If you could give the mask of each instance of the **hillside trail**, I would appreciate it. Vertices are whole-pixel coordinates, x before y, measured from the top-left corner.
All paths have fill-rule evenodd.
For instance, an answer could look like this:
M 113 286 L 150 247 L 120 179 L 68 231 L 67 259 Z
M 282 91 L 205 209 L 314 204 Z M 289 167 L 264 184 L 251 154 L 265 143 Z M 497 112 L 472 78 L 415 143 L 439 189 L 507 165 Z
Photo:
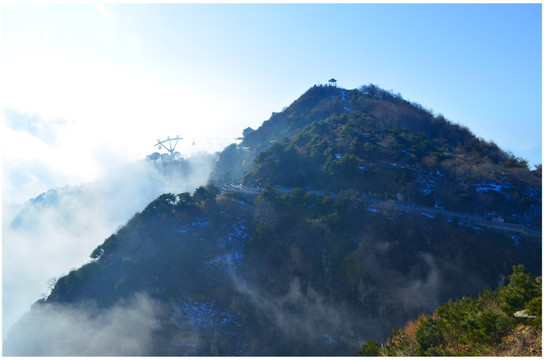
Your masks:
M 501 230 L 505 232 L 511 232 L 541 239 L 542 235 L 541 230 L 530 228 L 523 225 L 505 222 L 501 223 L 485 219 L 480 215 L 453 211 L 444 209 L 440 207 L 429 207 L 411 203 L 403 203 L 392 200 L 383 200 L 364 197 L 363 199 L 368 205 L 381 210 L 388 209 L 394 209 L 400 211 L 417 214 L 433 218 L 439 217 L 446 218 L 450 221 L 455 221 L 462 226 L 471 226 L 477 230 L 476 225 L 490 229 Z M 244 194 L 250 196 L 257 196 L 264 188 L 231 183 L 223 186 L 224 192 L 235 192 Z M 339 195 L 328 191 L 317 190 L 306 188 L 305 191 L 310 192 L 315 195 L 321 195 L 330 194 L 333 198 Z M 278 186 L 273 188 L 280 193 L 288 193 L 292 192 L 293 188 L 289 188 Z

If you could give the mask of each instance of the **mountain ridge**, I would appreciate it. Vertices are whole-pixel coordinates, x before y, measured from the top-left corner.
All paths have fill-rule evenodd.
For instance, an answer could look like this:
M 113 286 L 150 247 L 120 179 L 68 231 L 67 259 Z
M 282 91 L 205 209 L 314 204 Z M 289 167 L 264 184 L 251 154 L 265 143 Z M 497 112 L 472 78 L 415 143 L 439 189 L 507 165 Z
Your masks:
M 280 113 L 274 114 L 258 130 L 246 129 L 241 144 L 228 146 L 220 155 L 209 184 L 189 193 L 163 194 L 146 206 L 92 252 L 90 262 L 60 278 L 47 298 L 40 300 L 9 335 L 3 346 L 8 354 L 103 355 L 104 349 L 80 348 L 81 339 L 69 335 L 64 350 L 52 347 L 64 333 L 51 325 L 31 339 L 33 346 L 17 347 L 17 339 L 25 339 L 25 327 L 49 324 L 57 316 L 70 323 L 83 315 L 92 330 L 102 320 L 101 313 L 121 313 L 123 318 L 139 324 L 140 336 L 130 335 L 146 346 L 123 350 L 122 343 L 107 348 L 110 354 L 135 355 L 355 355 L 365 339 L 384 341 L 393 328 L 448 301 L 502 284 L 513 265 L 524 263 L 532 274 L 541 274 L 541 240 L 503 230 L 478 228 L 457 218 L 404 211 L 392 203 L 393 199 L 407 205 L 422 205 L 475 211 L 477 203 L 496 207 L 513 219 L 520 220 L 519 210 L 541 211 L 540 177 L 529 170 L 526 163 L 501 151 L 496 145 L 478 140 L 469 131 L 373 85 L 352 90 L 314 86 Z M 253 187 L 253 194 L 231 191 L 234 185 L 220 186 L 234 183 Z M 466 177 L 460 182 L 454 171 L 458 164 L 465 166 L 457 175 Z M 134 319 L 132 308 L 143 308 L 142 315 Z M 456 188 L 466 192 L 456 204 Z M 380 199 L 384 206 L 374 206 L 371 199 Z M 515 196 L 533 190 L 524 200 Z M 278 191 L 275 185 L 287 186 L 289 191 Z M 102 334 L 98 328 L 87 342 Z M 532 225 L 540 227 L 535 214 Z
M 530 172 L 526 161 L 503 151 L 494 142 L 487 142 L 473 135 L 468 128 L 448 122 L 442 115 L 435 116 L 420 105 L 403 100 L 401 96 L 381 89 L 371 84 L 352 91 L 330 86 L 313 86 L 282 112 L 271 116 L 259 129 L 250 132 L 238 147 L 232 145 L 223 152 L 210 178 L 218 185 L 236 181 L 249 185 L 259 185 L 270 179 L 274 184 L 292 187 L 313 187 L 330 191 L 350 187 L 366 192 L 369 197 L 398 200 L 479 213 L 495 213 L 509 217 L 511 222 L 524 223 L 536 222 L 534 226 L 540 227 L 539 221 L 541 210 L 541 189 L 539 185 L 540 169 Z

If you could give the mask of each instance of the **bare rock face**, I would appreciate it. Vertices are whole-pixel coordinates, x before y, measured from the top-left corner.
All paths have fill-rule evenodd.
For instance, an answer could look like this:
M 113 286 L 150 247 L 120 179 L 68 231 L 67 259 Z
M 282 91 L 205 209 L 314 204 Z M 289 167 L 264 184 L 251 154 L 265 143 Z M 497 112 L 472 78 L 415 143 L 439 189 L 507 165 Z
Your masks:
M 525 310 L 521 310 L 514 313 L 514 317 L 522 319 L 534 319 L 537 317 L 529 315 L 528 310 L 524 309 Z

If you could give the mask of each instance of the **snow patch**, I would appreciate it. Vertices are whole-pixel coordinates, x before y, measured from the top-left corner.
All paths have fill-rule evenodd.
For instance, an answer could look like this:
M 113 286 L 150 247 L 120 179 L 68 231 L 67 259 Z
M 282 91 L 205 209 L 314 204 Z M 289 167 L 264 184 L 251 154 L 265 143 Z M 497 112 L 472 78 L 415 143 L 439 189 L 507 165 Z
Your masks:
M 224 254 L 207 261 L 206 260 L 206 264 L 211 265 L 219 265 L 225 269 L 227 273 L 232 274 L 236 268 L 240 265 L 243 259 L 243 254 L 240 252 L 235 250 L 231 253 Z
M 215 303 L 214 301 L 210 302 L 202 303 L 194 302 L 193 304 L 183 303 L 174 305 L 174 310 L 173 316 L 184 320 L 184 324 L 190 327 L 203 328 L 212 328 L 214 325 L 213 316 L 214 318 L 214 310 L 213 310 Z
M 510 235 L 511 237 L 511 239 L 516 247 L 520 247 L 520 242 L 521 238 L 518 236 L 514 235 Z
M 425 195 L 429 195 L 430 194 L 436 190 L 435 179 L 437 175 L 433 173 L 429 172 L 429 173 L 422 172 L 417 175 L 415 181 L 418 183 L 422 185 L 420 192 L 421 193 Z
M 479 193 L 486 193 L 492 191 L 498 192 L 500 193 L 505 189 L 510 189 L 510 186 L 503 184 L 491 183 L 487 183 L 483 182 L 485 183 L 476 183 L 471 185 L 477 188 L 475 190 Z
M 233 325 L 237 327 L 241 327 L 235 315 L 228 312 L 222 312 L 218 314 L 215 308 L 215 301 L 213 300 L 209 302 L 200 303 L 196 301 L 189 303 L 182 302 L 175 304 L 173 316 L 181 320 L 185 326 L 192 328 L 207 329 L 213 328 L 219 325 L 227 326 L 229 325 Z
M 246 244 L 251 239 L 247 232 L 248 228 L 245 224 L 245 220 L 241 219 L 237 217 L 237 221 L 233 222 L 226 230 L 223 224 L 222 229 L 226 233 L 219 241 L 218 247 L 226 252 L 207 261 L 206 264 L 211 265 L 218 266 L 230 274 L 232 274 L 236 268 L 240 266 L 243 261 L 243 250 Z
M 203 219 L 197 219 L 190 225 L 193 227 L 205 227 L 209 226 L 209 222 L 207 220 Z
M 330 334 L 326 333 L 323 336 L 324 338 L 328 340 L 329 344 L 334 345 L 338 344 L 337 343 L 337 342 Z

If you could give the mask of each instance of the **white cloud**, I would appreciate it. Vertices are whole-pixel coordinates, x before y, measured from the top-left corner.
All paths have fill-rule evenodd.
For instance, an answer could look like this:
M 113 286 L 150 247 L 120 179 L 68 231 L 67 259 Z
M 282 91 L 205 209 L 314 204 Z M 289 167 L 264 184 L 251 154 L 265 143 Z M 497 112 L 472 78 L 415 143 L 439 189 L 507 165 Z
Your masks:
M 22 355 L 30 356 L 106 356 L 127 355 L 136 356 L 149 355 L 151 351 L 153 331 L 159 326 L 153 322 L 154 306 L 152 300 L 143 295 L 139 295 L 128 301 L 124 301 L 112 307 L 105 309 L 94 309 L 90 306 L 82 306 L 51 304 L 36 307 L 17 324 L 8 335 L 7 339 L 4 343 L 3 355 L 12 356 Z
M 39 59 L 16 59 L 6 64 L 10 71 L 4 70 L 4 108 L 8 107 L 18 113 L 31 113 L 43 119 L 67 119 L 66 123 L 55 125 L 55 146 L 48 150 L 34 141 L 23 141 L 6 135 L 4 141 L 4 159 L 18 159 L 22 150 L 27 158 L 32 154 L 63 174 L 70 173 L 88 181 L 110 168 L 109 162 L 121 163 L 140 158 L 154 151 L 153 145 L 157 137 L 192 134 L 203 135 L 207 130 L 204 117 L 220 118 L 221 114 L 190 94 L 162 86 L 152 81 L 139 78 L 137 73 L 118 69 L 92 60 L 79 61 L 52 56 Z M 17 128 L 16 124 L 11 124 L 11 128 Z
M 216 157 L 208 155 L 186 159 L 181 163 L 164 170 L 142 161 L 119 168 L 97 181 L 74 187 L 65 187 L 48 193 L 39 201 L 28 202 L 22 206 L 12 199 L 22 200 L 21 196 L 8 195 L 9 202 L 4 197 L 2 218 L 3 228 L 2 240 L 3 260 L 3 334 L 43 293 L 47 293 L 47 280 L 61 275 L 89 261 L 89 254 L 120 226 L 124 224 L 137 212 L 162 193 L 192 192 L 197 187 L 206 183 Z M 15 192 L 35 188 L 45 179 L 35 179 L 39 175 L 55 176 L 56 172 L 46 167 L 29 170 L 24 165 L 33 163 L 23 163 L 20 167 L 10 166 L 10 175 L 20 177 L 4 179 L 4 195 L 7 190 Z M 29 184 L 22 184 L 20 179 L 24 179 Z
M 103 3 L 93 3 L 94 8 L 101 14 L 105 17 L 110 17 L 111 15 L 111 13 Z
M 24 53 L 3 54 L 0 70 L 0 130 L 2 153 L 2 186 L 3 224 L 10 224 L 25 202 L 49 189 L 88 183 L 113 172 L 123 165 L 142 158 L 158 149 L 153 146 L 157 138 L 179 135 L 185 138 L 176 149 L 186 156 L 200 150 L 219 150 L 233 141 L 202 140 L 201 137 L 220 137 L 225 136 L 209 126 L 211 120 L 221 119 L 227 103 L 216 102 L 213 107 L 198 95 L 174 85 L 167 86 L 156 78 L 139 70 L 138 66 L 123 67 L 91 51 L 81 53 L 68 51 L 61 53 L 39 49 L 29 49 Z M 177 178 L 175 183 L 146 168 L 124 170 L 126 176 L 91 184 L 86 202 L 72 197 L 61 197 L 58 208 L 29 210 L 35 222 L 33 227 L 16 229 L 9 226 L 3 227 L 4 283 L 4 331 L 46 290 L 47 279 L 58 276 L 88 260 L 89 253 L 132 215 L 161 193 L 191 191 L 205 182 L 211 169 L 209 161 L 182 182 Z M 139 38 L 133 37 L 125 42 L 135 51 L 141 46 Z M 97 11 L 108 10 L 98 5 Z M 196 146 L 190 145 L 196 136 Z

